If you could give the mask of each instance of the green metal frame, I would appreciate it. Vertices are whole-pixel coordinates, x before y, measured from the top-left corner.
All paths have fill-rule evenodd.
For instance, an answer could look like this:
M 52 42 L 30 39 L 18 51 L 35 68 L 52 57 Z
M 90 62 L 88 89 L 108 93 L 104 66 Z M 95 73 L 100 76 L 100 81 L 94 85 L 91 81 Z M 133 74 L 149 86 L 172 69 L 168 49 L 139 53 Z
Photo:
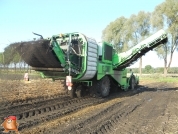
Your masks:
M 82 36 L 79 38 L 83 41 L 82 54 L 82 68 L 81 66 L 82 70 L 79 73 L 78 75 L 72 77 L 72 80 L 75 81 L 79 81 L 79 80 L 83 75 L 85 72 L 87 67 L 86 63 L 87 59 L 87 53 L 86 53 L 88 48 L 87 45 L 88 47 L 88 42 L 87 42 L 85 37 L 83 37 L 85 36 L 79 33 L 66 33 L 68 34 L 63 34 L 62 37 L 61 37 L 58 35 L 54 35 L 51 39 L 51 45 L 53 48 L 53 50 L 57 57 L 61 63 L 62 67 L 64 67 L 64 72 L 61 72 L 60 75 L 56 76 L 57 75 L 52 75 L 53 74 L 51 71 L 51 75 L 47 75 L 45 72 L 46 71 L 40 71 L 41 77 L 44 78 L 51 78 L 56 80 L 59 79 L 66 79 L 66 77 L 69 73 L 67 72 L 69 68 L 70 65 L 70 68 L 74 68 L 75 70 L 75 66 L 71 65 L 68 64 L 65 58 L 65 55 L 63 51 L 60 47 L 60 45 L 57 41 L 57 39 L 61 38 L 63 39 L 68 38 L 70 34 L 73 35 L 78 35 Z M 60 72 L 55 72 L 58 73 Z
M 166 33 L 163 30 L 142 42 L 138 44 L 131 49 L 126 52 L 120 54 L 112 50 L 110 54 L 112 53 L 112 59 L 107 61 L 107 57 L 105 57 L 106 49 L 107 44 L 108 46 L 112 47 L 112 45 L 108 43 L 104 42 L 102 46 L 102 58 L 100 61 L 98 58 L 97 68 L 97 72 L 96 76 L 97 80 L 99 80 L 105 76 L 107 75 L 112 77 L 118 84 L 123 90 L 127 90 L 129 86 L 129 82 L 131 77 L 133 74 L 130 75 L 130 77 L 127 77 L 127 73 L 126 69 L 114 70 L 118 68 L 117 67 L 121 66 L 122 62 L 124 65 L 124 62 L 129 60 L 133 56 L 138 53 L 145 48 L 153 48 L 160 42 L 166 39 L 167 37 Z M 60 38 L 64 39 L 67 39 L 72 36 L 78 35 L 83 42 L 82 53 L 82 68 L 80 72 L 74 76 L 73 76 L 72 80 L 75 82 L 83 83 L 87 83 L 88 86 L 92 86 L 92 80 L 87 80 L 83 81 L 79 79 L 85 74 L 85 72 L 87 68 L 87 59 L 88 43 L 84 35 L 83 35 L 79 33 L 69 33 L 65 34 L 61 37 L 58 35 L 52 37 L 51 39 L 51 43 L 54 52 L 61 63 L 63 68 L 64 68 L 64 72 L 49 72 L 41 71 L 40 75 L 44 78 L 61 79 L 65 79 L 68 74 L 69 67 L 75 69 L 75 66 L 67 63 L 65 57 L 64 51 L 60 48 L 60 44 L 55 40 Z M 139 77 L 135 76 L 137 82 L 139 81 Z M 110 59 L 110 55 L 109 57 L 108 59 Z
M 112 45 L 108 43 L 104 42 L 103 43 L 102 47 L 103 45 L 102 50 L 102 62 L 107 63 L 105 64 L 109 63 L 107 64 L 112 64 L 112 60 L 106 60 L 105 53 L 107 50 L 106 51 L 106 46 L 111 46 L 112 48 Z
M 129 50 L 125 52 L 121 53 L 115 53 L 113 56 L 113 67 L 114 69 L 121 65 L 121 64 L 127 60 L 131 59 L 132 56 L 138 53 L 144 49 L 145 48 L 151 48 L 155 46 L 160 42 L 166 39 L 167 39 L 167 35 L 165 31 L 161 30 L 159 31 L 153 35 L 141 42 L 133 47 Z
M 109 75 L 110 76 L 116 81 L 117 81 L 118 85 L 124 90 L 127 90 L 129 86 L 127 75 L 127 71 L 126 69 L 121 71 L 113 70 L 113 66 L 110 64 L 111 65 L 103 63 L 98 63 L 98 67 L 97 70 L 98 68 L 97 76 L 97 80 L 99 80 L 105 76 L 105 75 Z
M 61 66 L 64 67 L 66 65 L 65 56 L 63 52 L 59 46 L 59 45 L 56 40 L 56 36 L 53 36 L 51 40 L 51 46 L 52 46 L 55 53 L 57 57 L 61 63 Z

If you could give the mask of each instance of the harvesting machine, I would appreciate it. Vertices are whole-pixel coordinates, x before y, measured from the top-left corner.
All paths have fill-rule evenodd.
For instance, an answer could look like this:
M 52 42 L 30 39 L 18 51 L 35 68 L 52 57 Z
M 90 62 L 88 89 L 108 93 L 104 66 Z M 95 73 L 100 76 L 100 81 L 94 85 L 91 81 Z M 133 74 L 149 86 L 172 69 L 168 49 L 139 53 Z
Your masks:
M 88 89 L 87 90 L 99 96 L 105 97 L 109 95 L 110 90 L 112 86 L 119 87 L 124 90 L 133 89 L 138 84 L 139 78 L 132 73 L 129 77 L 127 74 L 126 67 L 130 66 L 133 63 L 139 58 L 150 50 L 167 41 L 167 35 L 164 30 L 160 30 L 154 34 L 125 52 L 121 53 L 117 53 L 111 44 L 105 42 L 101 43 L 97 43 L 94 39 L 88 37 L 83 34 L 77 32 L 55 35 L 50 38 L 27 42 L 23 42 L 19 43 L 19 47 L 18 51 L 26 63 L 27 63 L 31 66 L 33 70 L 39 71 L 43 78 L 51 78 L 54 80 L 60 79 L 65 81 L 69 92 L 71 97 L 81 97 L 84 90 Z

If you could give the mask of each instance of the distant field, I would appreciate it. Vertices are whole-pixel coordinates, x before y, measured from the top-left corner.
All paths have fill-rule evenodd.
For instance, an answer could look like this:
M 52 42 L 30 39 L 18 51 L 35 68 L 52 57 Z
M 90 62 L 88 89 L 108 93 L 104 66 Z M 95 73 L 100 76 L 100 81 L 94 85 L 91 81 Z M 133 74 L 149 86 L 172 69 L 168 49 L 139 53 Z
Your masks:
M 167 77 L 164 77 L 164 74 L 157 74 L 159 73 L 151 74 L 142 74 L 140 77 L 139 74 L 133 73 L 138 76 L 139 76 L 140 80 L 147 80 L 159 82 L 165 81 L 168 82 L 178 82 L 178 74 L 168 74 Z M 0 79 L 3 80 L 22 80 L 24 77 L 24 73 L 16 73 L 12 72 L 4 73 L 0 72 Z M 32 71 L 32 73 L 29 73 L 29 78 L 32 79 L 41 79 L 41 77 L 39 73 L 39 72 Z M 128 76 L 129 78 L 130 74 L 129 72 L 127 76 Z
M 134 74 L 138 76 L 139 76 L 139 81 L 142 82 L 152 82 L 150 83 L 155 82 L 165 82 L 170 83 L 168 82 L 178 83 L 178 74 L 168 74 L 165 78 L 164 74 L 142 74 L 140 77 L 139 74 Z M 127 76 L 131 75 L 129 74 L 129 72 Z
M 8 72 L 10 73 L 0 73 L 0 79 L 3 80 L 22 80 L 24 77 L 24 73 L 14 73 Z M 29 73 L 29 78 L 32 79 L 37 79 L 41 78 L 40 74 L 35 72 L 31 73 Z
M 164 77 L 164 75 L 159 74 L 156 74 L 152 75 L 144 75 L 140 76 L 140 81 L 144 81 L 157 82 L 178 82 L 178 74 L 173 74 L 175 75 L 170 74 L 166 76 L 168 77 Z

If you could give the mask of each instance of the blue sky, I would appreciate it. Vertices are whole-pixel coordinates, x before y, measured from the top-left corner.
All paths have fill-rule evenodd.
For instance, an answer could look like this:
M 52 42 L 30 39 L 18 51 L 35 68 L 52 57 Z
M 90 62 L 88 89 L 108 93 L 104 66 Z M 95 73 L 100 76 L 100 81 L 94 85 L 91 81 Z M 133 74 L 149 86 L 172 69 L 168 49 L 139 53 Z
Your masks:
M 80 32 L 90 37 L 94 38 L 98 41 L 102 40 L 101 39 L 103 29 L 112 21 L 122 16 L 129 17 L 133 14 L 137 14 L 141 10 L 152 12 L 157 5 L 161 4 L 165 0 L 87 0 L 40 0 L 0 0 L 0 52 L 3 52 L 4 48 L 11 43 L 15 42 L 32 40 L 35 36 L 31 33 L 34 32 L 41 34 L 45 37 L 50 37 L 55 34 L 71 32 Z M 161 61 L 161 66 L 163 66 L 163 61 Z M 155 54 L 151 54 L 152 56 Z

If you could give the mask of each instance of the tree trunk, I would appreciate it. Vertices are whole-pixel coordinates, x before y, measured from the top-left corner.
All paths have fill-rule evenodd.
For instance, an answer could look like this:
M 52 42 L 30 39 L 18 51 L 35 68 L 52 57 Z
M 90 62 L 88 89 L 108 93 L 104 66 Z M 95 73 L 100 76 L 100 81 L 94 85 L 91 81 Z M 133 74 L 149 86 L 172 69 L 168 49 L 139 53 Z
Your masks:
M 167 67 L 166 68 L 166 72 L 164 73 L 166 76 L 169 69 L 172 62 L 172 60 L 173 54 L 177 47 L 177 44 L 175 42 L 174 45 L 172 43 L 173 46 L 171 48 L 170 59 Z M 172 42 L 174 42 L 174 38 L 173 37 Z M 167 65 L 167 62 L 166 63 Z
M 167 58 L 165 58 L 164 61 L 164 77 L 168 76 L 167 75 Z
M 141 77 L 142 74 L 142 56 L 140 59 L 139 68 L 139 73 Z
M 168 71 L 166 66 L 165 68 L 164 66 L 164 77 L 168 76 L 167 75 L 167 71 Z
M 173 53 L 171 53 L 170 58 L 169 65 L 168 63 L 168 67 L 169 69 L 172 62 Z
M 15 72 L 16 74 L 16 63 L 14 63 Z

